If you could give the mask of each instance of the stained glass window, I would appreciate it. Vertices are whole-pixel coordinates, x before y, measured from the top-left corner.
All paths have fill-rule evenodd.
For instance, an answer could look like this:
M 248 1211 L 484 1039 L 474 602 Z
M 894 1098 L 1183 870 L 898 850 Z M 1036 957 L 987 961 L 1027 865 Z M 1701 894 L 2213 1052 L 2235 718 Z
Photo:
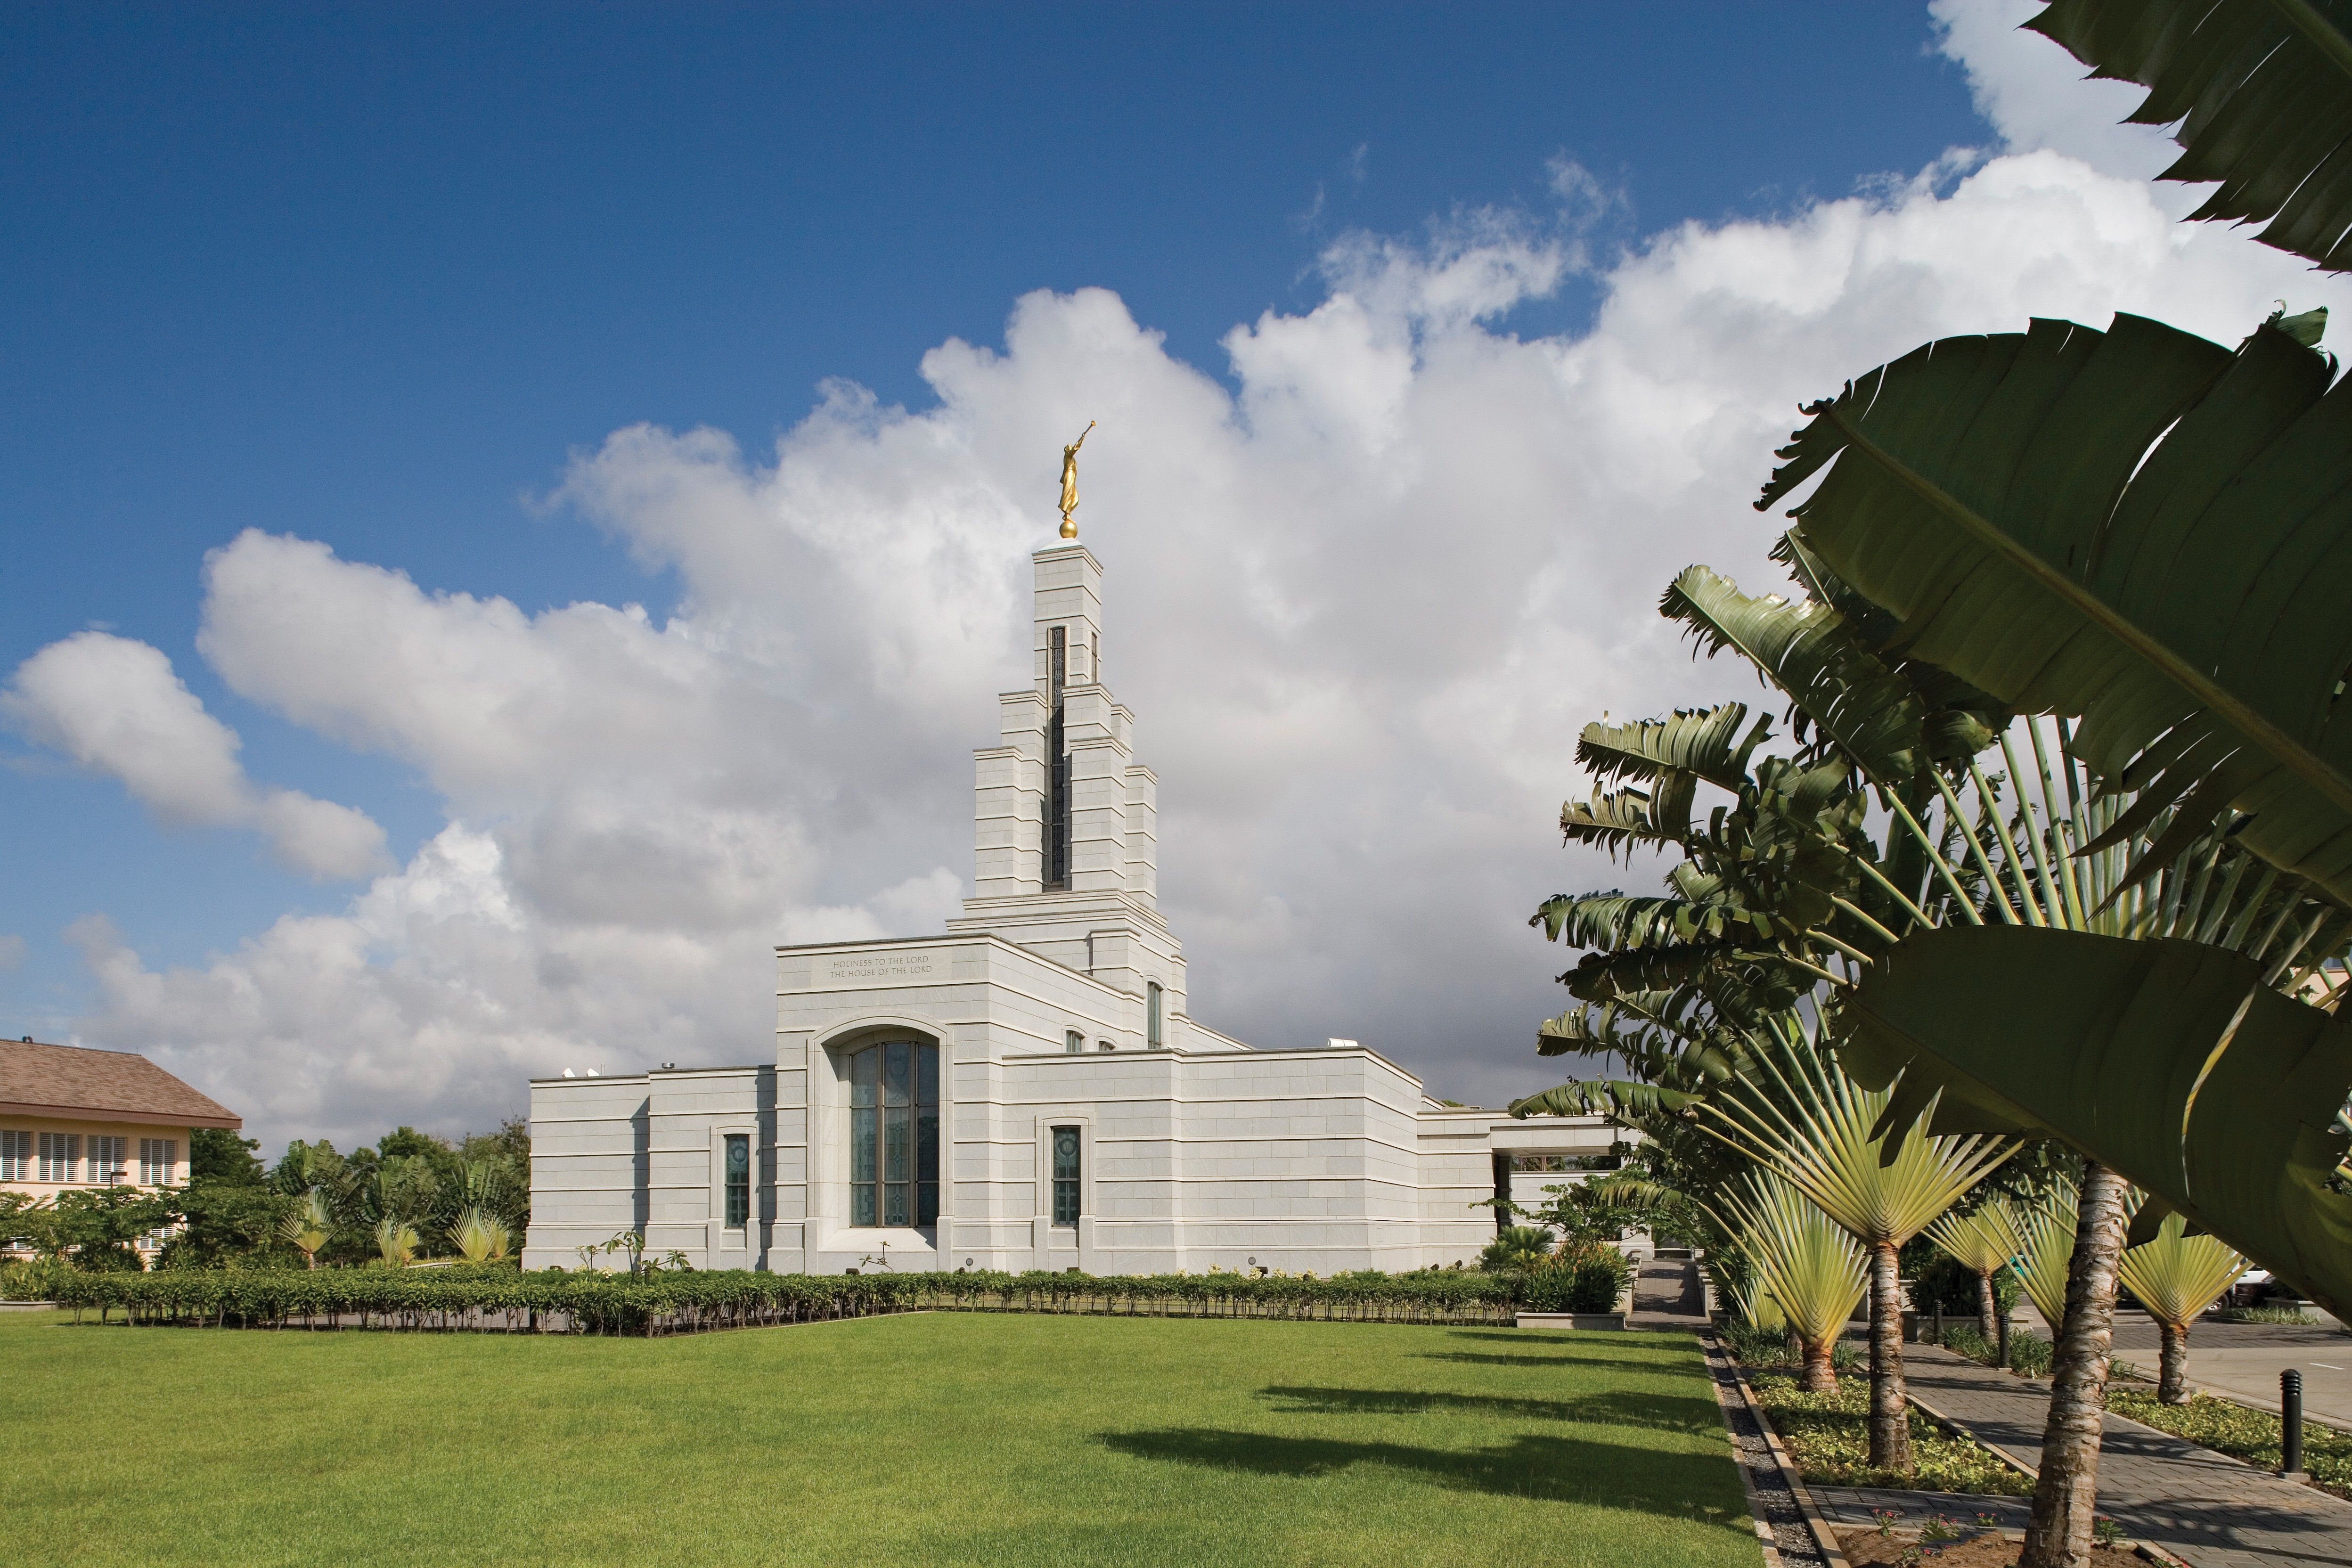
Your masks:
M 938 1220 L 940 1170 L 940 1092 L 938 1047 L 925 1043 L 891 1040 L 862 1048 L 850 1058 L 851 1110 L 850 1171 L 852 1226 L 934 1226 Z
M 1053 1224 L 1075 1226 L 1080 1215 L 1080 1132 L 1076 1127 L 1059 1127 L 1052 1130 L 1053 1180 Z
M 742 1134 L 725 1135 L 724 1152 L 725 1227 L 731 1229 L 747 1228 L 750 1211 L 751 1182 L 749 1136 Z

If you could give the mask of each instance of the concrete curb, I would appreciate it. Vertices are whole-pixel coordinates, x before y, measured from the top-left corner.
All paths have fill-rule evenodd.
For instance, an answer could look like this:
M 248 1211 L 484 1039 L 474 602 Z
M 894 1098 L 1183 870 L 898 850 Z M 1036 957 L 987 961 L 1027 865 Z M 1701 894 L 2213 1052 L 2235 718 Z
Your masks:
M 1759 1403 L 1738 1361 L 1725 1351 L 1733 1382 L 1757 1420 L 1766 1444 L 1783 1479 L 1790 1490 L 1820 1551 L 1830 1568 L 1852 1568 L 1840 1547 L 1835 1531 L 1827 1521 L 1781 1443 L 1767 1410 Z M 1706 1336 L 1719 1346 L 1719 1339 L 1711 1329 Z

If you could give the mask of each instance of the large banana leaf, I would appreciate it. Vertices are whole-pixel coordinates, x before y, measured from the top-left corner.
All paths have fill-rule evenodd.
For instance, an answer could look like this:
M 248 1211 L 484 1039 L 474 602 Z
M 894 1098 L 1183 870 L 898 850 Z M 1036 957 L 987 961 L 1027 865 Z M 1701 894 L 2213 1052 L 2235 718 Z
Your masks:
M 2051 1133 L 2124 1175 L 2189 1221 L 2294 1281 L 2339 1317 L 2352 1312 L 2352 1200 L 2329 1184 L 2349 1141 L 2334 1124 L 2352 1081 L 2352 1023 L 2263 985 L 2263 965 L 2241 954 L 2171 937 L 2140 941 L 2024 926 L 1961 926 L 1914 932 L 1884 955 L 1841 1006 L 1841 1059 L 1862 1083 L 1896 1086 L 1885 1120 L 1899 1123 L 1932 1105 L 1935 1130 Z
M 2152 89 L 2130 121 L 2158 125 L 2182 121 L 2175 133 L 2185 153 L 2161 177 L 2194 183 L 2219 181 L 2220 186 L 2193 217 L 2270 221 L 2259 239 L 2340 271 L 2352 264 L 2352 6 L 2340 0 L 2059 0 L 2025 25 L 2056 40 L 2103 77 L 2135 81 Z
M 1901 617 L 1906 649 L 2023 711 L 2083 715 L 2074 749 L 2108 785 L 2139 790 L 2142 807 L 2203 822 L 2231 804 L 2252 816 L 2236 835 L 2246 848 L 2352 906 L 2352 722 L 2333 723 L 2352 652 L 2352 392 L 2329 386 L 2333 363 L 2306 345 L 2317 330 L 2308 319 L 2262 325 L 2237 353 L 2154 321 L 2121 314 L 2106 333 L 2063 321 L 2036 321 L 2027 333 L 1939 340 L 1864 376 L 1811 412 L 1757 504 L 1769 507 L 1819 475 L 1821 485 L 1798 510 L 1804 544 L 1853 588 Z
M 1893 673 L 1848 627 L 1839 612 L 1822 601 L 1793 603 L 1777 595 L 1750 598 L 1727 579 L 1701 564 L 1685 568 L 1662 597 L 1661 614 L 1685 625 L 1702 651 L 1711 656 L 1727 647 L 1736 649 L 1790 697 L 1800 710 L 1880 782 L 1908 778 L 1925 761 L 1924 707 L 1911 687 Z

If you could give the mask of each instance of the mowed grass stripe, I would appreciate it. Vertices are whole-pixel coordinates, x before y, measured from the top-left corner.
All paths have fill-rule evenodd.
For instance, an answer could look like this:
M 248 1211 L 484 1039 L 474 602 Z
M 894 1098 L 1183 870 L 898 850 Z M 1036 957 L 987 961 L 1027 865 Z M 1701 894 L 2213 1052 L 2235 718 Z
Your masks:
M 73 1327 L 37 1314 L 0 1316 L 0 1458 L 11 1535 L 33 1562 L 86 1563 L 512 1563 L 989 1564 L 1754 1564 L 1759 1558 L 1702 1363 L 1689 1338 L 1381 1325 L 936 1313 L 659 1340 Z

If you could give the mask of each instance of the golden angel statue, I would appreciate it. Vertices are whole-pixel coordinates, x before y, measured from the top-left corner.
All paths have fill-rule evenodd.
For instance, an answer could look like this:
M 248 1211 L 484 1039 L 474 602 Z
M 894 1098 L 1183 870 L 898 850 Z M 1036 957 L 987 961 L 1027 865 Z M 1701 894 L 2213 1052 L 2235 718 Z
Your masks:
M 1096 426 L 1092 420 L 1076 441 L 1064 448 L 1059 508 L 1062 517 L 1060 536 L 1067 541 L 1077 538 L 1077 529 L 1072 515 L 1078 504 L 1078 494 L 1076 487 L 1076 456 L 1087 437 Z

